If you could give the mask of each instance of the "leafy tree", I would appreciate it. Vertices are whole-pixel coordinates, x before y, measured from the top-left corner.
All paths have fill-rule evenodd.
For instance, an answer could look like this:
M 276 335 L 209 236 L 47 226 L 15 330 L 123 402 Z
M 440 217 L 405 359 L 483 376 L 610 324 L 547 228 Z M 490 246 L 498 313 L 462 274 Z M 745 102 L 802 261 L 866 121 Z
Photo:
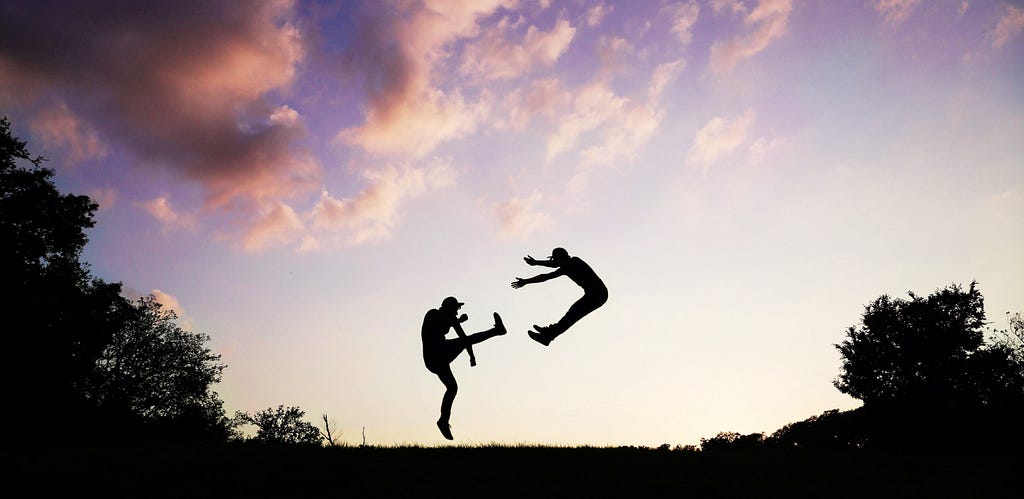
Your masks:
M 841 412 L 836 409 L 832 409 L 802 421 L 787 424 L 775 432 L 766 439 L 766 445 L 771 448 L 788 449 L 839 449 L 860 448 L 865 446 L 864 413 L 858 410 Z
M 714 437 L 700 440 L 702 451 L 741 450 L 752 450 L 762 447 L 764 440 L 764 434 L 760 433 L 754 433 L 745 435 L 734 432 L 720 432 Z
M 0 121 L 0 242 L 0 272 L 6 297 L 0 301 L 0 314 L 5 324 L 5 351 L 8 355 L 0 372 L 6 399 L 14 405 L 28 408 L 36 415 L 27 424 L 31 427 L 48 428 L 72 414 L 87 428 L 89 406 L 80 395 L 81 387 L 113 333 L 118 329 L 130 304 L 120 295 L 120 283 L 107 283 L 92 276 L 87 265 L 78 259 L 88 239 L 84 231 L 94 225 L 93 214 L 99 206 L 86 196 L 61 194 L 52 181 L 54 171 L 40 167 L 45 158 L 31 156 L 25 143 L 12 135 L 10 122 L 4 116 Z M 39 433 L 18 431 L 13 438 L 47 438 L 48 432 Z
M 304 445 L 317 446 L 321 444 L 322 437 L 319 429 L 312 424 L 302 419 L 305 414 L 298 406 L 292 406 L 285 408 L 282 404 L 275 408 L 268 408 L 253 414 L 241 412 L 236 413 L 236 419 L 244 423 L 257 425 L 257 432 L 251 441 L 260 443 L 282 445 Z
M 839 390 L 864 401 L 865 405 L 899 403 L 935 406 L 953 406 L 978 395 L 970 376 L 969 359 L 982 346 L 985 315 L 982 296 L 973 281 L 966 291 L 955 285 L 939 290 L 925 298 L 911 292 L 909 300 L 882 296 L 866 306 L 860 326 L 848 328 L 848 338 L 837 346 L 843 358 L 842 372 L 834 383 Z
M 1024 325 L 1013 315 L 1009 330 L 998 331 L 995 339 L 986 343 L 983 330 L 986 323 L 982 296 L 974 282 L 966 289 L 953 285 L 924 297 L 909 292 L 909 299 L 880 297 L 866 307 L 859 326 L 849 328 L 847 339 L 837 346 L 843 358 L 842 371 L 834 383 L 839 390 L 864 401 L 863 408 L 809 422 L 801 427 L 792 427 L 778 437 L 799 438 L 806 442 L 828 435 L 855 446 L 902 448 L 1007 448 L 1024 443 L 1024 437 L 1015 429 L 1024 413 Z
M 226 366 L 220 362 L 220 357 L 204 345 L 210 339 L 208 335 L 187 331 L 178 326 L 176 313 L 163 309 L 152 295 L 139 299 L 130 310 L 124 323 L 101 354 L 86 390 L 88 396 L 105 410 L 130 414 L 144 424 L 154 424 L 178 438 L 183 432 L 190 437 L 226 440 L 230 430 L 229 420 L 225 417 L 221 400 L 210 388 L 220 380 Z

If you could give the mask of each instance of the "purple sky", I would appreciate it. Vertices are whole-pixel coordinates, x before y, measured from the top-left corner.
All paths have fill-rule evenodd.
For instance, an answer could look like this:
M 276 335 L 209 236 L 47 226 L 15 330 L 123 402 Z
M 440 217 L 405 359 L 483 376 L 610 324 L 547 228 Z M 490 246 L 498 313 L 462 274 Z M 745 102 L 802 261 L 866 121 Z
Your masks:
M 219 390 L 230 411 L 298 404 L 313 417 L 328 411 L 353 442 L 364 425 L 374 443 L 441 441 L 433 425 L 442 387 L 422 366 L 418 333 L 423 313 L 451 293 L 466 302 L 470 330 L 485 330 L 495 309 L 505 316 L 513 334 L 478 346 L 479 367 L 457 358 L 454 367 L 461 386 L 452 424 L 460 441 L 619 444 L 691 443 L 722 430 L 769 431 L 828 409 L 858 405 L 830 386 L 840 364 L 834 347 L 870 299 L 979 280 L 994 327 L 1005 326 L 1004 312 L 1024 310 L 1024 5 L 1018 1 L 903 0 L 519 1 L 297 1 L 59 2 L 18 0 L 0 5 L 0 108 L 33 152 L 49 157 L 62 190 L 89 194 L 102 204 L 85 256 L 97 275 L 176 307 L 188 327 L 208 333 L 229 366 Z M 533 273 L 520 258 L 546 255 L 557 245 L 587 260 L 610 286 L 610 302 L 546 350 L 524 335 L 529 324 L 554 322 L 579 293 L 569 282 L 554 281 L 514 292 L 507 283 Z

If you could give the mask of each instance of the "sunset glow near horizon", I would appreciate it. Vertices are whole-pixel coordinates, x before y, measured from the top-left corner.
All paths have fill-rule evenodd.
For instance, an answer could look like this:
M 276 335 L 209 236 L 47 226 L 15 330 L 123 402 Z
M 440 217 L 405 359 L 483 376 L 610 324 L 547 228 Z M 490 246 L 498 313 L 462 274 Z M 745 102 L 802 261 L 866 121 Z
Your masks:
M 861 405 L 831 386 L 841 367 L 836 348 L 871 299 L 978 281 L 993 327 L 1006 327 L 1004 313 L 1024 311 L 1024 9 L 1020 1 L 901 0 L 519 1 L 180 1 L 115 10 L 99 2 L 13 1 L 0 6 L 0 109 L 33 153 L 47 156 L 61 191 L 91 195 L 101 205 L 83 258 L 99 278 L 122 282 L 128 295 L 151 293 L 180 313 L 183 326 L 207 334 L 228 367 L 217 389 L 229 413 L 298 404 L 313 423 L 325 412 L 340 425 L 345 442 L 383 444 L 445 442 L 434 425 L 444 387 L 422 364 L 419 331 L 423 315 L 450 294 L 465 302 L 467 333 L 488 329 L 493 311 L 501 312 L 510 333 L 475 346 L 479 365 L 471 368 L 465 354 L 452 364 L 460 386 L 451 422 L 457 442 L 628 445 L 689 444 L 722 431 L 767 432 L 833 408 L 848 409 Z M 610 301 L 545 349 L 525 336 L 530 325 L 554 323 L 581 292 L 565 277 L 514 291 L 509 282 L 545 271 L 525 264 L 523 256 L 545 257 L 558 245 L 588 262 L 609 286 Z

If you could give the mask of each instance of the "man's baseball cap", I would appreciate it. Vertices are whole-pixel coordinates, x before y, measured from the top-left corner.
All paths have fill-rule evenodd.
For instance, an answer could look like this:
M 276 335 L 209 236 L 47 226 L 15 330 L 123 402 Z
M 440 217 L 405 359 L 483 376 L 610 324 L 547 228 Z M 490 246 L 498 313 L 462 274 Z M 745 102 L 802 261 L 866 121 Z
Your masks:
M 442 301 L 442 307 L 446 306 L 461 307 L 464 303 L 458 301 L 454 296 L 449 296 Z

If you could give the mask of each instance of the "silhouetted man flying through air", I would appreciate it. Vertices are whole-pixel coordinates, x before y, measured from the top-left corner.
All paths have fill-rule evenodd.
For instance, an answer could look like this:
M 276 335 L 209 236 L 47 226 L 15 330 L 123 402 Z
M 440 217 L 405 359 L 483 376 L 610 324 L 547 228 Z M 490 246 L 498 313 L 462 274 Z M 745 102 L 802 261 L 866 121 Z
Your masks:
M 506 330 L 498 313 L 493 314 L 495 324 L 492 329 L 467 336 L 460 325 L 468 319 L 467 314 L 457 315 L 463 304 L 454 297 L 446 297 L 438 309 L 431 309 L 425 314 L 421 330 L 424 362 L 428 370 L 437 375 L 446 388 L 442 401 L 440 417 L 436 424 L 444 437 L 449 440 L 453 439 L 449 424 L 452 405 L 458 389 L 458 385 L 450 367 L 451 362 L 465 349 L 471 353 L 471 365 L 475 365 L 471 346 L 496 336 L 505 334 Z M 446 335 L 453 327 L 459 338 L 445 339 Z
M 517 277 L 511 284 L 513 288 L 520 288 L 528 284 L 543 282 L 563 275 L 567 276 L 584 290 L 584 296 L 575 302 L 559 321 L 547 327 L 533 326 L 536 331 L 527 332 L 531 338 L 545 346 L 549 345 L 552 340 L 563 333 L 578 321 L 604 304 L 608 298 L 608 292 L 604 283 L 586 262 L 578 257 L 570 256 L 564 248 L 555 248 L 548 260 L 537 260 L 528 255 L 524 259 L 527 264 L 558 268 L 556 271 L 525 279 Z

